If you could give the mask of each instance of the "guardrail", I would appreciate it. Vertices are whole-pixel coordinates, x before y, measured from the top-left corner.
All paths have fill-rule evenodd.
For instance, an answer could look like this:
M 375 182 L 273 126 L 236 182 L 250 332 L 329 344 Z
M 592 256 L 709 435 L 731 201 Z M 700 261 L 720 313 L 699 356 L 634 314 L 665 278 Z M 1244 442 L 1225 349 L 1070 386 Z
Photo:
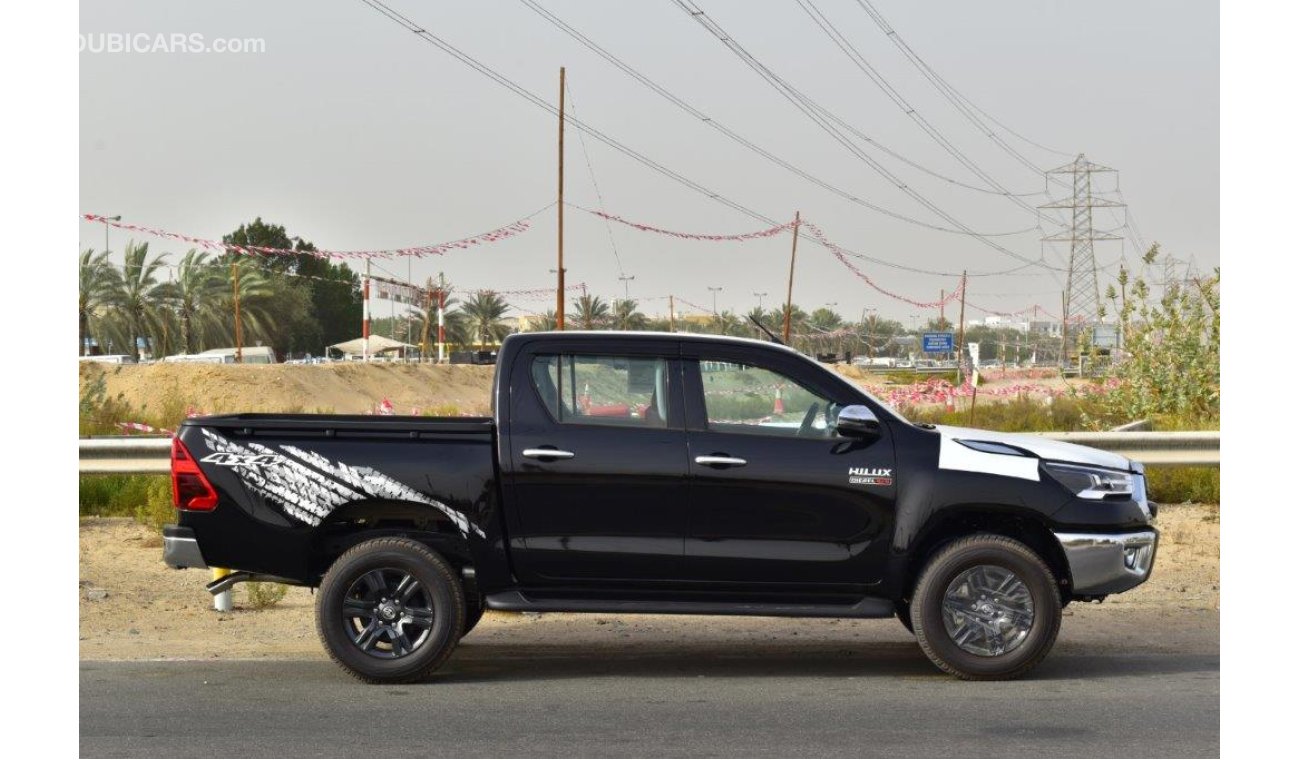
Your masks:
M 1116 453 L 1140 462 L 1149 467 L 1200 466 L 1215 467 L 1220 466 L 1220 435 L 1219 431 L 1199 432 L 1136 432 L 1055 432 L 1039 434 L 1055 440 L 1088 446 Z M 79 473 L 84 474 L 165 474 L 169 472 L 170 436 L 118 436 L 79 439 Z
M 171 436 L 106 436 L 102 437 L 83 438 L 79 440 L 79 473 L 84 474 L 166 474 L 170 472 L 170 458 Z

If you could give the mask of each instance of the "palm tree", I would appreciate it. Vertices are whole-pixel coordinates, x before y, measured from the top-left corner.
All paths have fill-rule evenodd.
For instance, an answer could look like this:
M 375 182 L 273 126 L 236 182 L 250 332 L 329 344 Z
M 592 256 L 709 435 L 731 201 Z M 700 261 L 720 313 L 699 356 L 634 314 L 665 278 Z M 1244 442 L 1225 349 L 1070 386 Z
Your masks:
M 483 345 L 498 343 L 511 332 L 509 324 L 505 320 L 505 316 L 510 307 L 501 297 L 490 291 L 480 291 L 473 294 L 459 309 L 466 319 L 470 333 Z
M 241 346 L 256 345 L 256 341 L 273 342 L 278 292 L 270 275 L 266 272 L 236 260 L 229 267 L 218 260 L 213 264 L 213 296 L 202 323 L 210 326 L 210 333 L 205 334 L 205 340 L 219 341 L 233 346 L 235 342 L 235 308 L 234 267 L 238 267 L 238 288 Z
M 532 320 L 529 331 L 553 331 L 557 329 L 558 325 L 558 319 L 555 309 L 549 309 Z
M 625 331 L 638 330 L 645 330 L 649 319 L 639 310 L 637 301 L 630 299 L 615 299 L 610 317 L 612 329 Z
M 566 317 L 567 321 L 572 321 L 578 328 L 586 330 L 599 329 L 605 326 L 610 317 L 610 306 L 598 296 L 584 295 L 573 300 L 572 305 L 575 311 Z
M 443 332 L 445 343 L 463 345 L 470 342 L 470 327 L 466 315 L 457 308 L 459 300 L 448 295 L 443 302 Z M 424 308 L 413 310 L 419 324 L 420 344 L 423 352 L 429 353 L 433 350 L 427 347 L 436 344 L 438 336 L 438 307 L 436 299 L 430 299 Z M 432 293 L 436 289 L 431 278 L 426 285 L 427 291 Z M 436 354 L 431 354 L 435 359 Z
M 215 263 L 209 260 L 209 254 L 192 249 L 186 253 L 176 271 L 176 280 L 160 285 L 160 293 L 174 311 L 179 322 L 179 344 L 184 353 L 191 354 L 200 350 L 212 338 L 222 333 L 223 314 L 220 308 L 222 298 L 222 278 Z
M 139 339 L 147 339 L 160 333 L 163 305 L 158 278 L 159 270 L 164 266 L 165 252 L 149 259 L 147 243 L 136 244 L 133 240 L 125 247 L 125 258 L 121 276 L 110 292 L 108 300 L 113 309 L 112 321 L 119 338 L 129 345 L 131 353 L 135 358 L 139 358 Z
M 79 293 L 78 297 L 79 317 L 79 349 L 83 354 L 88 353 L 88 341 L 91 331 L 91 321 L 99 316 L 99 311 L 108 303 L 120 280 L 120 274 L 109 260 L 109 252 L 105 251 L 95 256 L 93 249 L 88 248 L 80 254 L 79 265 Z

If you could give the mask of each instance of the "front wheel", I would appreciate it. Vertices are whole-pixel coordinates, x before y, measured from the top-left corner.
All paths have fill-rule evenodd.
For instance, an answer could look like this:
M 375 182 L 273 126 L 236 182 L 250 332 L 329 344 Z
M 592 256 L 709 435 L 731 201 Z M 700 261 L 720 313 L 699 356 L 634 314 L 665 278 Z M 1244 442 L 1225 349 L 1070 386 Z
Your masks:
M 380 538 L 362 542 L 342 555 L 324 575 L 317 598 L 316 619 L 319 637 L 333 660 L 356 677 L 370 683 L 403 683 L 421 680 L 442 665 L 456 645 L 465 622 L 465 602 L 461 586 L 450 566 L 427 546 L 406 538 Z
M 938 668 L 965 680 L 1003 680 L 1016 678 L 1032 669 L 1044 659 L 1055 642 L 1061 622 L 1061 601 L 1053 574 L 1037 554 L 1020 542 L 998 535 L 977 535 L 952 542 L 936 554 L 925 567 L 911 599 L 911 625 L 924 652 Z

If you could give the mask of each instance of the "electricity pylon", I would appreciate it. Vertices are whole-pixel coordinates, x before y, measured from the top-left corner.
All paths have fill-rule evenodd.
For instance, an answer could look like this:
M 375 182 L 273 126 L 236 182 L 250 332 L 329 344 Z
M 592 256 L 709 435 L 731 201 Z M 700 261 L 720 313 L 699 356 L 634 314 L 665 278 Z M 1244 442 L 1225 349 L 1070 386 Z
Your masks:
M 1098 322 L 1101 300 L 1094 246 L 1097 241 L 1123 240 L 1121 236 L 1094 228 L 1093 208 L 1123 208 L 1126 204 L 1096 195 L 1092 175 L 1100 173 L 1113 173 L 1117 170 L 1088 161 L 1084 154 L 1079 154 L 1072 163 L 1050 170 L 1047 174 L 1072 175 L 1072 197 L 1050 202 L 1039 207 L 1043 209 L 1071 209 L 1071 221 L 1068 229 L 1041 239 L 1048 243 L 1069 242 L 1070 254 L 1062 320 L 1063 338 L 1062 366 L 1068 363 L 1068 353 L 1078 340 L 1070 340 L 1071 331 L 1085 330 Z

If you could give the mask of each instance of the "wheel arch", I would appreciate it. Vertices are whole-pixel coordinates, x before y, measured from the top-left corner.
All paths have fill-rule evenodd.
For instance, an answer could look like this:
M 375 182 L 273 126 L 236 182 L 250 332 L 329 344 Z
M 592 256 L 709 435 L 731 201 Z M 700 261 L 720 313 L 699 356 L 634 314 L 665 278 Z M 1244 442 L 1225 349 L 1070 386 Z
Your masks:
M 404 537 L 418 541 L 442 556 L 459 572 L 472 565 L 472 556 L 467 536 L 451 517 L 430 505 L 412 501 L 368 499 L 355 501 L 337 508 L 317 526 L 311 549 L 313 569 L 321 576 L 335 560 L 354 546 L 364 541 L 385 536 Z
M 1042 515 L 1028 508 L 986 504 L 963 504 L 950 507 L 932 516 L 916 537 L 899 572 L 898 587 L 904 600 L 910 600 L 914 587 L 929 559 L 947 544 L 965 537 L 983 533 L 1004 536 L 1021 542 L 1042 558 L 1056 579 L 1063 605 L 1069 603 L 1071 591 L 1071 579 L 1069 565 L 1063 550 Z

